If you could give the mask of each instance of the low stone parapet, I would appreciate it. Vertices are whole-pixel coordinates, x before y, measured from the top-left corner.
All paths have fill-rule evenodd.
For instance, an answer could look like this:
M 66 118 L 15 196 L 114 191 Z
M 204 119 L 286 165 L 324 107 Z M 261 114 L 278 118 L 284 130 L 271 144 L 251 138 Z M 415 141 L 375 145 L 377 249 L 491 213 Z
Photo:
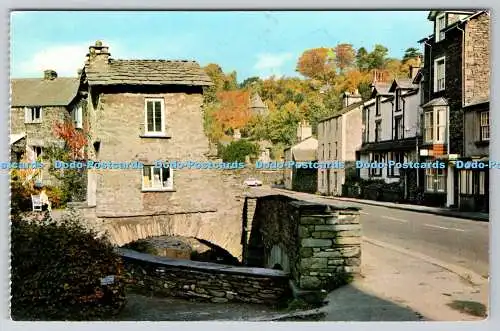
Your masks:
M 260 268 L 237 267 L 212 263 L 172 259 L 140 253 L 127 249 L 118 249 L 127 270 L 132 288 L 141 292 L 156 296 L 177 297 L 217 303 L 236 302 L 267 304 L 275 304 L 290 295 L 288 274 L 282 271 Z

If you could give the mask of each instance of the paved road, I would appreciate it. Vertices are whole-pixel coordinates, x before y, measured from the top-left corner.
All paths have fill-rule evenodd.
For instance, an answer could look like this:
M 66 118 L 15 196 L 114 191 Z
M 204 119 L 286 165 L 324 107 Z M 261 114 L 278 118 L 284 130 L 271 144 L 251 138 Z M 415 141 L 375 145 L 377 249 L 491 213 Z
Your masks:
M 489 237 L 488 224 L 489 223 L 428 214 L 349 202 L 345 204 L 361 207 L 361 219 L 363 235 L 367 237 L 389 243 L 415 251 L 449 263 L 455 264 L 472 270 L 481 275 L 487 276 L 489 272 Z
M 489 275 L 489 223 L 476 221 L 389 208 L 323 198 L 313 194 L 309 194 L 293 192 L 297 197 L 304 196 L 319 202 L 327 202 L 342 205 L 361 207 L 361 219 L 363 235 L 369 238 L 399 246 L 443 261 L 447 263 L 462 266 L 484 276 Z

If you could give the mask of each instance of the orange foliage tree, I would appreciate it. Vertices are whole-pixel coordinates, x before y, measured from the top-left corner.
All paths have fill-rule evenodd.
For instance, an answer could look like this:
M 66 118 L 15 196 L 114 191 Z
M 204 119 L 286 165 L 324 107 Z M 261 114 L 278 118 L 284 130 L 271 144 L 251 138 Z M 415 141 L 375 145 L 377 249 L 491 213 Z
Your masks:
M 56 122 L 53 127 L 53 131 L 55 136 L 63 140 L 69 150 L 70 157 L 74 159 L 83 159 L 86 157 L 84 149 L 88 142 L 88 128 L 81 129 L 77 129 L 72 122 L 68 121 L 63 122 Z
M 306 77 L 320 80 L 325 81 L 332 76 L 335 72 L 335 66 L 332 49 L 323 47 L 317 48 L 306 50 L 300 57 L 297 64 L 296 71 Z
M 232 129 L 237 129 L 241 128 L 247 124 L 251 117 L 249 106 L 250 94 L 246 91 L 235 91 L 223 91 L 216 94 L 219 101 L 219 109 L 215 115 L 217 120 L 221 125 L 224 130 L 231 128 Z
M 338 68 L 341 73 L 345 71 L 349 67 L 353 66 L 356 55 L 356 52 L 351 44 L 343 43 L 337 45 L 334 50 L 335 54 L 335 62 Z

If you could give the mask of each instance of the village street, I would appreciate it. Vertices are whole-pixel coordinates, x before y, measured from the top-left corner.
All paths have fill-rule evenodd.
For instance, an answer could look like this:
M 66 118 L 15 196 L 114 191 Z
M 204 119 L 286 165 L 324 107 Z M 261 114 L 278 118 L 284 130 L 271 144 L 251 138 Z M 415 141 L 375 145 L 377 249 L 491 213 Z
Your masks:
M 442 261 L 447 264 L 456 265 L 470 270 L 482 276 L 488 276 L 489 256 L 488 250 L 489 236 L 488 228 L 490 223 L 478 221 L 390 208 L 328 198 L 311 194 L 285 191 L 298 197 L 306 197 L 322 203 L 332 203 L 336 205 L 352 206 L 361 208 L 360 214 L 363 236 L 369 240 L 374 240 L 389 244 Z
M 274 191 L 293 197 L 326 204 L 360 207 L 360 219 L 363 234 L 361 279 L 356 280 L 353 284 L 329 293 L 329 303 L 324 309 L 327 320 L 411 320 L 412 313 L 401 307 L 406 307 L 423 315 L 423 319 L 440 320 L 468 320 L 478 318 L 453 310 L 449 305 L 453 302 L 466 302 L 488 306 L 488 222 L 484 222 L 429 214 L 338 200 L 305 193 L 262 187 L 255 190 Z

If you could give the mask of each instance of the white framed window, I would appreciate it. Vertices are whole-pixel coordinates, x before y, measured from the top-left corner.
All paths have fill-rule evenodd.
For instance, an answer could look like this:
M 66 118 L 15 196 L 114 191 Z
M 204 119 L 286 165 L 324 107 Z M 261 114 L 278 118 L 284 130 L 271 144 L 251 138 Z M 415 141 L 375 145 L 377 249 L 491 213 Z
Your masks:
M 427 168 L 425 171 L 425 190 L 428 192 L 437 192 L 441 193 L 446 191 L 446 173 L 445 169 L 441 169 Z
M 446 26 L 446 13 L 439 14 L 441 15 L 436 16 L 435 25 L 436 26 L 435 37 L 436 42 L 438 42 L 444 39 L 445 39 L 445 33 L 441 30 L 444 30 Z
M 434 60 L 434 92 L 438 92 L 444 90 L 445 90 L 445 80 L 446 82 L 445 75 L 445 57 L 441 57 L 439 58 Z
M 338 144 L 336 141 L 334 144 L 334 151 L 335 151 L 334 155 L 335 155 L 334 159 L 337 160 L 338 156 Z
M 395 129 L 394 135 L 394 139 L 403 139 L 404 137 L 404 125 L 403 118 L 402 116 L 398 116 L 394 118 L 394 131 Z
M 152 165 L 144 165 L 142 171 L 142 191 L 164 191 L 173 190 L 173 171 L 171 167 L 163 168 L 156 167 Z
M 426 143 L 438 143 L 442 144 L 446 142 L 447 114 L 448 108 L 446 107 L 435 107 L 435 108 L 424 113 L 424 139 Z
M 479 194 L 481 195 L 485 195 L 486 179 L 486 174 L 484 171 L 480 171 L 482 172 L 479 172 Z
M 388 159 L 395 162 L 396 163 L 404 163 L 404 153 L 402 152 L 389 152 L 388 155 Z M 388 176 L 395 177 L 401 176 L 400 175 L 400 169 L 395 167 L 396 166 L 388 166 Z
M 42 107 L 26 107 L 24 108 L 25 114 L 25 123 L 42 123 Z
M 373 153 L 372 156 L 372 162 L 375 162 L 380 163 L 384 162 L 384 155 L 381 153 Z M 378 167 L 374 168 L 371 168 L 371 175 L 374 176 L 381 176 L 382 174 L 382 169 Z
M 83 127 L 83 109 L 81 105 L 75 106 L 71 114 L 72 120 L 75 126 L 75 128 L 82 129 Z
M 466 194 L 470 195 L 473 194 L 473 174 L 471 170 L 462 170 L 460 174 L 460 193 L 462 194 Z
M 479 136 L 481 141 L 488 141 L 490 137 L 490 130 L 489 115 L 489 111 L 484 111 L 480 113 L 480 134 Z
M 160 98 L 147 98 L 145 101 L 145 135 L 165 135 L 165 118 L 164 99 Z
M 439 143 L 444 143 L 446 139 L 445 138 L 446 133 L 447 117 L 447 108 L 443 107 L 441 107 L 437 109 L 436 108 L 437 116 L 435 116 L 436 120 L 436 142 Z
M 433 141 L 434 125 L 434 112 L 432 111 L 426 111 L 424 114 L 424 138 L 425 142 L 431 142 Z

